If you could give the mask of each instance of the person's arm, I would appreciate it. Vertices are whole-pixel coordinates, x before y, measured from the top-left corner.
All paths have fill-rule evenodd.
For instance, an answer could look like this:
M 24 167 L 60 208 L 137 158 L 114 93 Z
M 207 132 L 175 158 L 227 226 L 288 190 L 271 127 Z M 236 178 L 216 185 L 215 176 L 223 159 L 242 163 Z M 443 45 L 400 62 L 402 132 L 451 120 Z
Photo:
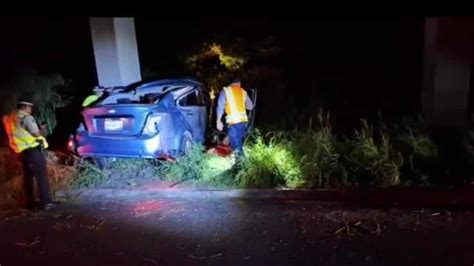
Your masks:
M 22 121 L 21 120 L 22 127 L 26 130 L 34 137 L 35 137 L 37 142 L 45 149 L 46 149 L 50 146 L 49 145 L 46 140 L 46 139 L 42 134 L 33 116 L 29 115 L 25 117 L 24 117 Z
M 224 90 L 222 90 L 219 95 L 216 110 L 217 119 L 216 122 L 216 126 L 219 131 L 222 131 L 223 129 L 222 117 L 224 113 L 226 101 Z
M 254 107 L 254 105 L 252 101 L 248 95 L 248 93 L 246 93 L 245 104 L 245 108 L 248 110 L 252 110 Z
M 24 116 L 24 121 L 23 121 L 25 129 L 32 135 L 35 137 L 41 137 L 42 135 L 40 130 L 33 116 L 29 115 L 25 117 Z
M 221 121 L 222 117 L 224 113 L 226 101 L 226 99 L 225 95 L 224 90 L 222 90 L 219 95 L 218 100 L 216 111 L 217 119 L 217 121 Z

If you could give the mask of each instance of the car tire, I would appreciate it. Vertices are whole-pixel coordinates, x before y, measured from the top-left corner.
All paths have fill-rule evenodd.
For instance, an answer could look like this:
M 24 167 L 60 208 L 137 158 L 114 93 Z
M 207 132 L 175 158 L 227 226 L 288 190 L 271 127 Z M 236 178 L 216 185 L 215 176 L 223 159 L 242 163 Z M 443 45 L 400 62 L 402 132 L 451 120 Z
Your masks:
M 194 143 L 191 133 L 188 131 L 186 131 L 183 135 L 181 139 L 180 151 L 181 155 L 187 155 L 193 147 Z
M 95 157 L 91 159 L 93 160 L 92 161 L 95 166 L 101 170 L 102 170 L 106 169 L 108 165 L 108 161 L 107 158 L 103 157 Z

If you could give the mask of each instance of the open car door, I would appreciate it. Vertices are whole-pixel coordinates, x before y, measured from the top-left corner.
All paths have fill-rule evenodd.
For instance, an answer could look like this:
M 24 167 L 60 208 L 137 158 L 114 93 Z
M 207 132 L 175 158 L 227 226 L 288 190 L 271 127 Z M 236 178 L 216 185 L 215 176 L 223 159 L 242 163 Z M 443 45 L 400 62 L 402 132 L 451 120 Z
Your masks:
M 257 106 L 257 90 L 255 89 L 247 89 L 248 96 L 249 96 L 252 101 L 254 108 L 248 112 L 248 122 L 246 134 L 247 134 L 253 129 L 255 118 Z
M 186 120 L 191 128 L 194 141 L 200 143 L 204 143 L 205 139 L 205 133 L 207 125 L 207 108 L 204 101 L 199 89 L 194 89 L 182 96 L 178 100 L 178 107 L 182 112 Z

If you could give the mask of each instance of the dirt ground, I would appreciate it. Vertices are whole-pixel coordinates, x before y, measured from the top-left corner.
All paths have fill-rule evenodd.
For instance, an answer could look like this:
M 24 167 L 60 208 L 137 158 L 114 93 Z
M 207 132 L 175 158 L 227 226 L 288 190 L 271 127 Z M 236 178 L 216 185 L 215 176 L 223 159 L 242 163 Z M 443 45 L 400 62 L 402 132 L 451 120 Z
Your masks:
M 469 210 L 406 208 L 370 208 L 350 204 L 310 201 L 252 200 L 230 199 L 145 199 L 136 196 L 114 200 L 69 200 L 53 211 L 29 213 L 4 210 L 0 215 L 0 265 L 209 265 L 474 265 L 474 213 Z

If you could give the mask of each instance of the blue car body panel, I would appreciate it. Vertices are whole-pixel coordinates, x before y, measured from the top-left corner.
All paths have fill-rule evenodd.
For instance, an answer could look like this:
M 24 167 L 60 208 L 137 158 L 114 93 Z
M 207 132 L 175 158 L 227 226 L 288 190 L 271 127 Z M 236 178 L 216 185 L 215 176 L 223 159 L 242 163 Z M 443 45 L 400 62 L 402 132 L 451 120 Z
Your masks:
M 207 107 L 205 101 L 196 101 L 197 97 L 203 97 L 206 93 L 201 83 L 193 80 L 177 79 L 179 80 L 163 80 L 131 85 L 122 91 L 111 94 L 94 106 L 84 109 L 82 113 L 85 122 L 78 129 L 74 138 L 76 152 L 83 157 L 119 157 L 156 158 L 164 155 L 179 156 L 182 152 L 183 138 L 186 132 L 190 133 L 194 142 L 203 143 L 207 124 Z M 146 103 L 146 97 L 152 97 L 154 103 Z

